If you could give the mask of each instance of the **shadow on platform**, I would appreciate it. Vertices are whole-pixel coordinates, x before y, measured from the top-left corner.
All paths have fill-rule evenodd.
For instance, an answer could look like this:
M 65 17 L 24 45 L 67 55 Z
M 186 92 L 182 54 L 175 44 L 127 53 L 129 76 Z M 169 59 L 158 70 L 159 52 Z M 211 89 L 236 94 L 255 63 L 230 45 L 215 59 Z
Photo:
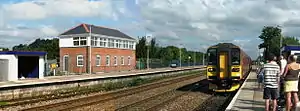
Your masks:
M 244 104 L 249 104 L 256 105 L 260 105 L 264 106 L 265 105 L 264 102 L 260 101 L 246 100 L 241 99 L 237 99 L 237 101 L 239 101 Z
M 249 107 L 239 106 L 235 106 L 238 108 L 243 110 L 240 111 L 244 110 L 248 110 L 259 111 L 265 111 L 265 108 L 259 107 Z
M 257 82 L 257 79 L 250 79 L 251 78 L 247 79 L 246 83 L 247 82 Z

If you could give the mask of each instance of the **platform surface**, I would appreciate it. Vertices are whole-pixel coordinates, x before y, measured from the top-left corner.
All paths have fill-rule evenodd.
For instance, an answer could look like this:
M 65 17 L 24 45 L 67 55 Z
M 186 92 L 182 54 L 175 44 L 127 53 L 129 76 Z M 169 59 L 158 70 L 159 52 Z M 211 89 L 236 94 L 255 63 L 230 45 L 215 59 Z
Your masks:
M 264 111 L 265 109 L 264 104 L 263 93 L 263 89 L 258 88 L 259 85 L 256 78 L 256 74 L 255 72 L 251 72 L 244 83 L 243 84 L 232 100 L 231 102 L 226 109 L 226 111 Z
M 152 69 L 146 70 L 148 69 L 142 70 L 134 70 L 130 71 L 114 72 L 105 73 L 95 74 L 89 74 L 73 75 L 55 76 L 51 76 L 45 77 L 42 79 L 34 78 L 24 79 L 20 79 L 16 81 L 14 81 L 0 82 L 0 88 L 10 87 L 17 86 L 27 85 L 38 84 L 42 84 L 56 82 L 72 81 L 89 79 L 98 78 L 118 77 L 133 75 L 138 75 L 150 73 L 155 72 L 167 71 L 176 70 L 187 69 L 196 68 L 200 68 L 204 66 L 190 66 L 192 67 L 170 68 L 160 68 Z

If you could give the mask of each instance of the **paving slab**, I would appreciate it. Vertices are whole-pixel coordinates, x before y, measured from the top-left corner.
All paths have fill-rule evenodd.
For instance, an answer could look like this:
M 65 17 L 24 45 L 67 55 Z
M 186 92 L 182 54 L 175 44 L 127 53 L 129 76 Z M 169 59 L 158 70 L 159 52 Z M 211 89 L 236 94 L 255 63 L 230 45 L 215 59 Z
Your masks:
M 226 109 L 226 111 L 263 111 L 265 110 L 264 106 L 263 91 L 263 90 L 259 88 L 259 85 L 256 78 L 256 73 L 254 72 L 250 72 L 250 73 L 246 80 L 241 87 L 234 97 L 231 102 Z

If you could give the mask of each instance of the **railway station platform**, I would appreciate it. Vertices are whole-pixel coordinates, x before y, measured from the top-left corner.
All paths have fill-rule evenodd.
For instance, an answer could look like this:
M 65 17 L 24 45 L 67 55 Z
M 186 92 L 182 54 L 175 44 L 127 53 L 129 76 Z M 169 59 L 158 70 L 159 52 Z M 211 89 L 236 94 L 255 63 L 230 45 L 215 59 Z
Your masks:
M 24 86 L 33 85 L 37 85 L 50 83 L 69 82 L 76 81 L 93 79 L 110 78 L 124 77 L 129 76 L 140 75 L 144 75 L 154 73 L 171 71 L 180 70 L 192 69 L 201 68 L 205 66 L 189 66 L 191 67 L 172 68 L 160 68 L 152 69 L 146 70 L 148 69 L 142 70 L 134 70 L 130 71 L 112 72 L 107 73 L 91 74 L 74 75 L 56 76 L 51 76 L 45 77 L 42 79 L 31 78 L 29 79 L 20 79 L 16 81 L 12 81 L 0 82 L 0 89 L 4 89 L 6 88 Z
M 254 72 L 250 72 L 250 73 L 246 80 L 236 94 L 226 109 L 226 111 L 264 111 L 265 109 L 264 105 L 263 92 L 263 88 L 259 89 L 258 87 L 259 85 L 256 78 L 256 73 Z

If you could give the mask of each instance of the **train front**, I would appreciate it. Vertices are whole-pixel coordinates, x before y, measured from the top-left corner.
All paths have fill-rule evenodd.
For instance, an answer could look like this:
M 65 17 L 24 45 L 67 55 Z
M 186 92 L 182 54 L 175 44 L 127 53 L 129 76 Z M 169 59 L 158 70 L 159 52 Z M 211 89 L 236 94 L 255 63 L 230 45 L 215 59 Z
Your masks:
M 234 48 L 223 46 L 218 46 L 213 48 L 209 48 L 207 52 L 207 63 L 208 61 L 207 70 L 207 79 L 209 82 L 209 89 L 214 91 L 217 92 L 232 92 L 237 90 L 240 86 L 240 82 L 243 77 L 242 71 L 241 58 L 241 52 L 239 48 Z

